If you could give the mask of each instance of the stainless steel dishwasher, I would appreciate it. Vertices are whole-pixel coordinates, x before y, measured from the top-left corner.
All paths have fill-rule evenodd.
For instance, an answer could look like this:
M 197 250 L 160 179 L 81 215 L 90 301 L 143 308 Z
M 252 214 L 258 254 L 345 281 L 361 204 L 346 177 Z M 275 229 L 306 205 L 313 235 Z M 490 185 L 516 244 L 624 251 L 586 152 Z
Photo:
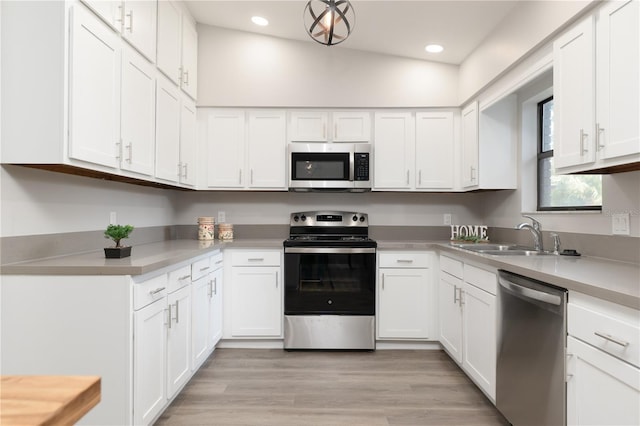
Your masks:
M 565 353 L 566 349 L 566 309 L 567 291 L 533 279 L 500 270 L 499 274 L 498 305 L 498 328 L 496 382 L 496 406 L 511 424 L 515 426 L 566 425 Z

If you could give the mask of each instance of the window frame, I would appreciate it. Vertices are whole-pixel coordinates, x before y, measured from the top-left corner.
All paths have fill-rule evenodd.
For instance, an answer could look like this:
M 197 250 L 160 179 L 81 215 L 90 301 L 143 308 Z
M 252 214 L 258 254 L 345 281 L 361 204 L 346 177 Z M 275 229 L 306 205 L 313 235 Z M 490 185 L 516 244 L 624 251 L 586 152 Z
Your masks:
M 538 102 L 536 107 L 537 115 L 536 136 L 537 140 L 536 161 L 536 186 L 537 184 L 536 207 L 537 211 L 543 212 L 584 211 L 602 211 L 602 205 L 594 206 L 542 206 L 541 203 L 543 169 L 542 165 L 545 160 L 554 156 L 554 149 L 543 151 L 543 109 L 545 104 L 554 99 L 554 95 L 552 95 Z

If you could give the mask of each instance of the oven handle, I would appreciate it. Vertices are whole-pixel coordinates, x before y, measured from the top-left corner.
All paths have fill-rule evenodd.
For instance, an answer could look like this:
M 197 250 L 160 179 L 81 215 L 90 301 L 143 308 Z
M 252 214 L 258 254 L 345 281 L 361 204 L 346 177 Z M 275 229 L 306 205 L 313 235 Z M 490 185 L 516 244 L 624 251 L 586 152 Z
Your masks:
M 305 254 L 371 254 L 375 254 L 376 250 L 375 248 L 342 248 L 320 247 L 288 247 L 284 249 L 284 253 Z

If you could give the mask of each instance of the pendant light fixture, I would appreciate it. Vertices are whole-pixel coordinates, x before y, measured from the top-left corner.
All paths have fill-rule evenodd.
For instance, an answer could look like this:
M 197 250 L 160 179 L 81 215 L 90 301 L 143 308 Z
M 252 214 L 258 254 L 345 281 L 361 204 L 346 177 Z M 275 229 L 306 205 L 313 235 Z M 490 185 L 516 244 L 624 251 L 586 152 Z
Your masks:
M 304 21 L 307 32 L 313 40 L 321 44 L 329 46 L 338 44 L 344 41 L 351 33 L 355 24 L 355 13 L 351 3 L 347 0 L 311 0 L 307 3 L 304 13 Z

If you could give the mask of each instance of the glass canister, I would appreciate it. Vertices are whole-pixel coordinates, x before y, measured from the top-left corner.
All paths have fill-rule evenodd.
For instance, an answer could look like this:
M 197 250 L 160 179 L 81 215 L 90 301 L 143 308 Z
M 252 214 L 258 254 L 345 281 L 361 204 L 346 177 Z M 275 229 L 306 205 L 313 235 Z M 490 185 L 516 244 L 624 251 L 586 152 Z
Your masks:
M 214 229 L 215 221 L 213 217 L 198 217 L 198 226 L 199 224 L 198 233 L 198 240 L 209 241 L 214 239 Z
M 218 226 L 218 238 L 223 241 L 229 241 L 233 240 L 234 235 L 233 234 L 233 224 L 221 223 Z

